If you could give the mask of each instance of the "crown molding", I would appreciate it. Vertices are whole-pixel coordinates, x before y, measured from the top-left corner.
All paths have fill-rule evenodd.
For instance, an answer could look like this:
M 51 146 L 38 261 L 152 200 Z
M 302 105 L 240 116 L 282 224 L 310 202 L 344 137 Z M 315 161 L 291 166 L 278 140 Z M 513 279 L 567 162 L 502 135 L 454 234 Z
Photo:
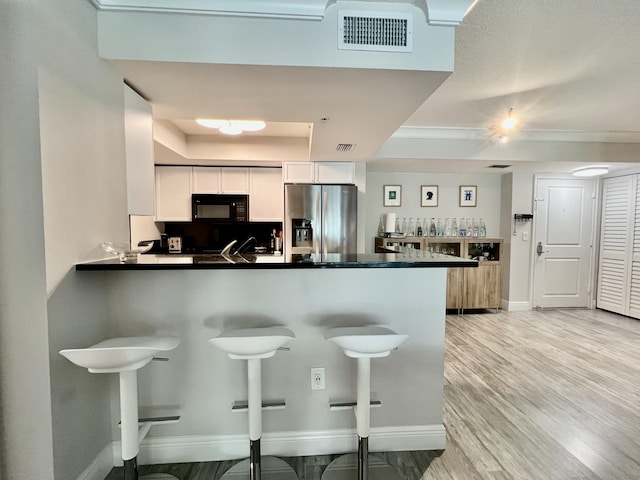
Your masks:
M 515 130 L 510 141 L 561 142 L 582 142 L 605 143 L 640 143 L 640 132 L 587 132 L 568 130 L 533 130 Z M 432 127 L 402 126 L 391 137 L 397 139 L 423 139 L 488 140 L 495 137 L 489 129 L 475 128 L 454 128 Z
M 100 11 L 128 11 L 158 13 L 182 13 L 208 15 L 225 16 L 292 19 L 303 20 L 322 20 L 328 5 L 334 3 L 335 0 L 306 0 L 302 1 L 296 0 L 88 0 Z

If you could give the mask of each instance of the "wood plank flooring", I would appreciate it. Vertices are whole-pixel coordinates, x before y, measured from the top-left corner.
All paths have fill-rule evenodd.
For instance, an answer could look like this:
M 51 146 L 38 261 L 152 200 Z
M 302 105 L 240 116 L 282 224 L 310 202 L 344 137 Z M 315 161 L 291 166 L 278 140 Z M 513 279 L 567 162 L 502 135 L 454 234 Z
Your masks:
M 447 431 L 447 449 L 443 452 L 391 452 L 383 455 L 408 480 L 640 480 L 640 321 L 598 310 L 556 310 L 548 311 L 485 313 L 447 316 L 444 420 Z M 231 465 L 230 461 L 141 467 L 142 473 L 163 472 L 172 473 L 182 480 L 215 480 Z M 323 469 L 332 460 L 331 456 L 286 458 L 302 480 L 319 480 Z M 120 469 L 114 469 L 106 480 L 121 479 Z
M 640 321 L 597 310 L 557 310 L 474 315 L 447 318 L 445 377 L 445 423 L 448 434 L 447 449 L 428 468 L 421 480 L 554 480 L 640 480 Z

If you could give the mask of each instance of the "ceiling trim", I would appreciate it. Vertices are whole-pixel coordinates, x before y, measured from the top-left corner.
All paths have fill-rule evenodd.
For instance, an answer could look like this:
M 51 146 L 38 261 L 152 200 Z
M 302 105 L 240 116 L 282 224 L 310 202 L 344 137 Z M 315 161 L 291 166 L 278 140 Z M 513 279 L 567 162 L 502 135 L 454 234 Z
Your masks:
M 511 135 L 512 141 L 539 141 L 621 143 L 627 143 L 640 144 L 640 132 L 587 132 L 563 130 L 518 130 Z M 494 136 L 489 129 L 471 128 L 454 128 L 432 127 L 402 126 L 391 137 L 398 139 L 446 139 L 469 140 L 490 139 Z
M 132 11 L 166 13 L 181 13 L 223 16 L 271 18 L 279 18 L 303 20 L 323 20 L 326 8 L 336 0 L 306 0 L 302 2 L 298 0 L 88 0 L 100 11 Z

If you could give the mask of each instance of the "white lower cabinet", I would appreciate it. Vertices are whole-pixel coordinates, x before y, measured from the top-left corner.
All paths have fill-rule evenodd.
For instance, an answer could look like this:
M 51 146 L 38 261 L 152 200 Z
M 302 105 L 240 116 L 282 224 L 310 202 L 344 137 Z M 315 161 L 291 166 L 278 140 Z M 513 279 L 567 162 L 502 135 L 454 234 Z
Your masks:
M 157 166 L 155 171 L 156 177 L 156 221 L 191 221 L 192 217 L 191 212 L 192 166 Z
M 605 179 L 603 183 L 601 231 L 598 284 L 597 307 L 603 309 L 640 319 L 640 175 L 630 175 L 620 177 Z
M 278 168 L 250 168 L 250 203 L 249 208 L 251 221 L 269 221 L 282 222 L 284 215 L 284 191 L 282 177 L 282 169 Z

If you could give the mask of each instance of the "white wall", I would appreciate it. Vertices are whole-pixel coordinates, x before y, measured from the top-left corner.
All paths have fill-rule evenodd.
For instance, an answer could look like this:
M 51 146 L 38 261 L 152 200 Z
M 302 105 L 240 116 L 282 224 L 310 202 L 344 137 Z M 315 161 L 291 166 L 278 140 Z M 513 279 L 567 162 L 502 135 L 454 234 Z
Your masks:
M 412 173 L 384 173 L 368 172 L 367 179 L 365 247 L 367 252 L 372 252 L 374 247 L 374 238 L 377 234 L 380 217 L 389 212 L 397 213 L 397 217 L 428 218 L 434 217 L 439 218 L 456 217 L 458 221 L 462 217 L 485 218 L 488 236 L 500 236 L 501 174 L 434 174 Z M 402 185 L 402 207 L 383 207 L 383 185 Z M 420 207 L 420 185 L 439 185 L 439 207 Z M 458 195 L 460 185 L 477 185 L 477 207 L 459 207 Z
M 61 360 L 58 348 L 87 345 L 105 336 L 108 324 L 102 279 L 84 277 L 80 283 L 74 278 L 73 265 L 102 240 L 127 234 L 122 78 L 96 56 L 96 12 L 90 2 L 64 2 L 4 0 L 0 17 L 0 53 L 7 62 L 0 71 L 0 157 L 2 170 L 0 176 L 0 306 L 1 310 L 0 335 L 1 448 L 0 477 L 8 479 L 75 479 L 111 440 L 109 411 L 92 402 L 104 396 L 109 384 Z
M 40 31 L 42 20 L 32 9 L 32 2 L 15 1 L 2 1 L 0 19 L 0 57 L 3 63 L 0 71 L 0 270 L 0 477 L 5 480 L 35 478 L 46 480 L 53 480 L 53 459 L 49 379 L 44 251 L 38 122 L 36 61 L 39 46 L 33 32 Z

